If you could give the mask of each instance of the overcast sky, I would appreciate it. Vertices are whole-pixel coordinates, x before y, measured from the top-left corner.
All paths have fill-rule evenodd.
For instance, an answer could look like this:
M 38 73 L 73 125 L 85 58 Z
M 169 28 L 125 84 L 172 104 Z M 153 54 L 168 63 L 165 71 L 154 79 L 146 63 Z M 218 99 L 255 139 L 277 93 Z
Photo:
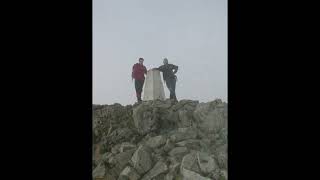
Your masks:
M 178 80 L 176 87 L 177 100 L 186 99 L 198 100 L 201 102 L 206 102 L 211 101 L 217 98 L 227 101 L 227 0 L 93 0 L 93 104 L 108 104 L 119 103 L 123 105 L 132 104 L 136 101 L 134 85 L 131 79 L 132 65 L 138 62 L 138 58 L 141 57 L 145 58 L 144 64 L 148 69 L 162 65 L 163 58 L 167 57 L 170 63 L 180 66 L 177 74 Z M 168 98 L 169 92 L 164 84 L 166 97 Z

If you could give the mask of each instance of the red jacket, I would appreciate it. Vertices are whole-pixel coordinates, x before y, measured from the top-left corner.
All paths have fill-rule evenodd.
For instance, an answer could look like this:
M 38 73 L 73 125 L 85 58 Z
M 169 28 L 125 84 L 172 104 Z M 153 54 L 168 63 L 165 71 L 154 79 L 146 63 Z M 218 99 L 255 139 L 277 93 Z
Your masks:
M 132 78 L 136 79 L 137 80 L 144 80 L 145 78 L 144 74 L 148 73 L 147 72 L 147 70 L 145 66 L 138 63 L 134 64 L 132 71 Z

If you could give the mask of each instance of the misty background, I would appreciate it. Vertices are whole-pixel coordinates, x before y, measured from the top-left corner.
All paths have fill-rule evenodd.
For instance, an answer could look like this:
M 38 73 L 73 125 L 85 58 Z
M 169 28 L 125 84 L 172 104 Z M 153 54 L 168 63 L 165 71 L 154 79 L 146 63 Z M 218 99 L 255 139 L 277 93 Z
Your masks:
M 114 0 L 93 0 L 93 104 L 108 104 L 119 103 L 123 105 L 132 104 L 136 102 L 134 83 L 131 78 L 132 66 L 137 63 L 139 57 L 144 57 L 144 66 L 148 69 L 162 65 L 163 58 L 167 57 L 170 63 L 180 67 L 177 73 L 178 79 L 176 86 L 176 92 L 178 100 L 187 99 L 198 100 L 201 102 L 206 102 L 211 101 L 217 98 L 227 101 L 227 0 Z M 166 99 L 169 97 L 169 91 L 164 83 Z

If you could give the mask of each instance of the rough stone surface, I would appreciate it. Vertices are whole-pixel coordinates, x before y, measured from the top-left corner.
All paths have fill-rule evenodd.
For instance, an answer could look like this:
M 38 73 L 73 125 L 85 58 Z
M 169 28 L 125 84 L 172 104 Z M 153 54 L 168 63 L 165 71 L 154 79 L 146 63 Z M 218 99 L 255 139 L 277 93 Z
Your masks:
M 152 148 L 156 148 L 165 144 L 166 143 L 166 139 L 165 137 L 160 135 L 161 136 L 156 136 L 149 139 L 146 143 L 146 145 Z
M 154 178 L 160 174 L 164 173 L 168 171 L 168 167 L 167 167 L 166 163 L 165 163 L 162 161 L 158 161 L 150 171 L 146 174 L 145 174 L 141 180 L 149 180 L 153 178 Z
M 181 171 L 182 169 L 186 169 L 199 173 L 201 173 L 199 165 L 197 159 L 197 152 L 193 152 L 191 153 L 190 153 L 184 156 L 181 163 L 180 170 Z
M 173 103 L 170 99 L 164 100 L 152 100 L 125 106 L 119 104 L 107 105 L 93 105 L 93 152 L 92 156 L 93 164 L 93 177 L 105 180 L 122 180 L 126 179 L 131 180 L 145 179 L 156 180 L 167 180 L 198 179 L 227 180 L 228 138 L 227 115 L 227 104 L 218 99 L 207 103 L 201 103 L 191 100 L 181 100 L 177 103 Z
M 145 150 L 143 146 L 140 146 L 136 151 L 132 157 L 133 166 L 137 171 L 139 174 L 143 174 L 149 170 L 151 167 L 152 169 L 152 161 L 150 153 L 146 150 Z
M 121 173 L 118 179 L 119 180 L 137 180 L 141 177 L 140 176 L 136 171 L 135 169 L 129 166 L 127 166 Z
M 210 178 L 204 177 L 197 173 L 183 168 L 181 171 L 182 177 L 183 175 L 183 180 L 211 180 Z

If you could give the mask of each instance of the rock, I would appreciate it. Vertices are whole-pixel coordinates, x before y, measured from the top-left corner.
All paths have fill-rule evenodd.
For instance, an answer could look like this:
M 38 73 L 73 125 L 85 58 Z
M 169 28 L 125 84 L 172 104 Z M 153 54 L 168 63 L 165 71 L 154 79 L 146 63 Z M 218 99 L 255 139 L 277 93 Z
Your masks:
M 195 119 L 198 126 L 201 130 L 208 132 L 217 132 L 221 129 L 227 127 L 227 117 L 225 116 L 227 109 L 227 104 L 218 99 L 214 101 L 206 103 L 202 103 L 198 104 L 193 114 L 194 119 Z
M 217 169 L 217 165 L 214 159 L 211 157 L 206 153 L 202 152 L 198 152 L 197 155 L 198 164 L 202 173 L 207 174 L 208 174 L 216 169 Z
M 105 176 L 106 172 L 105 165 L 104 167 L 103 163 L 100 163 L 93 171 L 93 178 L 103 178 Z
M 167 152 L 168 152 L 175 147 L 173 143 L 172 143 L 170 139 L 167 139 L 166 143 L 163 148 L 164 151 Z
M 178 174 L 179 169 L 180 165 L 180 163 L 177 163 L 173 164 L 169 166 L 169 172 L 165 175 L 164 180 L 174 180 L 174 179 Z
M 138 132 L 142 135 L 144 135 L 148 133 L 157 129 L 158 127 L 158 118 L 157 109 L 150 106 L 147 106 L 146 104 L 142 104 L 133 109 L 133 114 L 134 124 L 137 129 Z
M 179 120 L 177 124 L 178 126 L 179 127 L 183 127 L 181 128 L 187 127 L 191 127 L 193 123 L 193 111 L 188 110 L 184 109 L 180 110 L 179 109 L 178 114 Z
M 221 170 L 220 173 L 220 180 L 227 180 L 228 178 L 228 174 L 226 170 Z
M 159 175 L 160 174 L 164 173 L 168 171 L 168 168 L 166 164 L 162 161 L 158 161 L 150 171 L 146 174 L 145 174 L 141 180 L 149 180 Z
M 188 149 L 185 147 L 176 147 L 172 149 L 168 154 L 171 156 L 182 156 L 188 152 Z
M 177 131 L 173 134 L 170 136 L 170 140 L 173 142 L 177 142 L 188 139 L 195 139 L 197 136 L 197 130 L 193 128 L 178 128 L 178 131 Z
M 134 167 L 137 171 L 139 174 L 143 174 L 149 170 L 151 167 L 152 169 L 152 161 L 151 156 L 149 152 L 142 147 L 144 146 L 140 146 L 135 152 L 131 159 Z
M 165 137 L 160 135 L 161 136 L 156 136 L 149 139 L 146 143 L 146 145 L 152 148 L 156 148 L 165 144 L 166 143 L 166 139 Z
M 120 148 L 120 152 L 124 152 L 128 150 L 136 148 L 136 145 L 133 144 L 128 142 L 125 142 L 121 144 Z
M 135 152 L 135 149 L 131 149 L 133 150 L 129 150 L 125 152 L 120 153 L 111 158 L 110 157 L 109 164 L 113 165 L 113 167 L 118 168 L 114 170 L 120 171 L 119 174 L 123 168 L 128 164 L 131 158 L 133 153 Z
M 118 179 L 119 180 L 137 180 L 141 177 L 140 176 L 136 171 L 135 169 L 129 166 L 127 166 L 121 173 Z
M 204 177 L 197 173 L 183 168 L 181 170 L 182 177 L 183 175 L 183 180 L 211 180 L 210 178 Z
M 176 143 L 176 146 L 183 147 L 187 147 L 188 149 L 199 150 L 201 149 L 201 144 L 200 140 L 194 139 L 190 139 L 182 141 Z
M 190 153 L 184 156 L 181 162 L 180 170 L 181 172 L 181 169 L 186 169 L 199 173 L 201 173 L 200 168 L 198 164 L 197 157 L 197 153 L 191 152 L 193 153 Z

